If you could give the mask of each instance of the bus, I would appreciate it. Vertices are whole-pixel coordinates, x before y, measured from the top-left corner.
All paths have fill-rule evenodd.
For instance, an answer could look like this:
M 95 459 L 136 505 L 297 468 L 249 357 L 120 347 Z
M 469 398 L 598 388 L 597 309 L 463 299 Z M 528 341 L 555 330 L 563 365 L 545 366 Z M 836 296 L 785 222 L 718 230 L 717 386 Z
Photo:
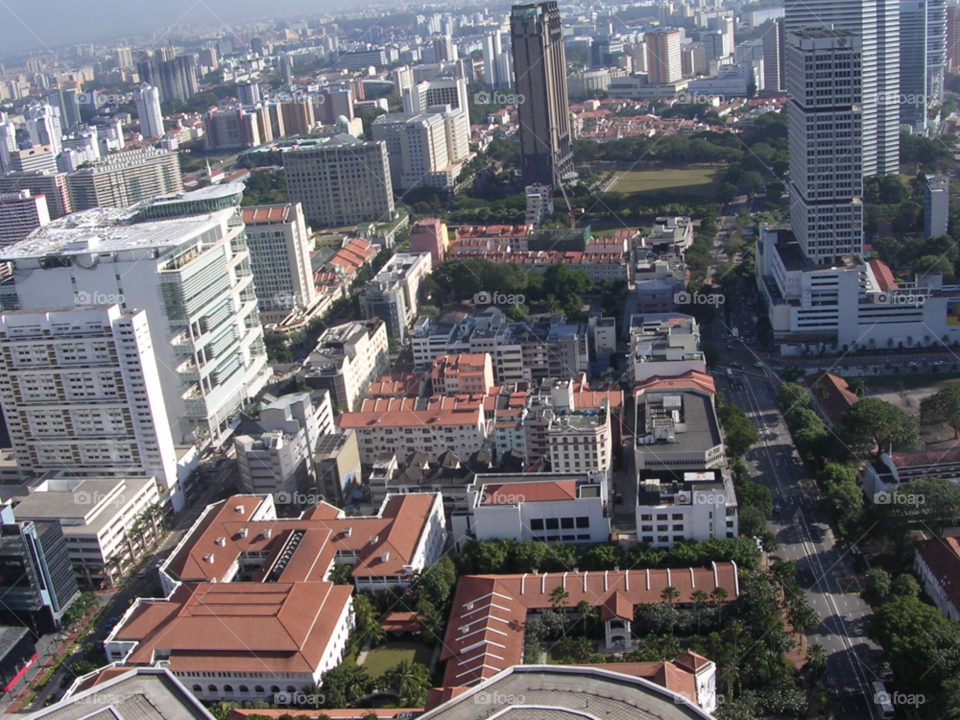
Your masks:
M 882 682 L 877 681 L 872 684 L 874 695 L 873 701 L 880 709 L 882 718 L 886 719 L 891 719 L 895 717 L 895 710 L 889 694 L 886 690 Z

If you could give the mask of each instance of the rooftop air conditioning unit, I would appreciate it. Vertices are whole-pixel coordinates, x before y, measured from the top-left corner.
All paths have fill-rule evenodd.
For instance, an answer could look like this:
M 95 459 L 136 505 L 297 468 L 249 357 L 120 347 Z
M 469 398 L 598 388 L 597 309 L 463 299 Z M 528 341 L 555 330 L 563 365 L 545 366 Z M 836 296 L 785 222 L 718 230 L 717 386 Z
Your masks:
M 245 538 L 244 539 L 248 537 L 249 532 L 248 528 L 241 528 L 239 532 L 241 538 Z
M 224 537 L 218 537 L 215 542 L 217 546 L 225 547 L 226 542 L 226 538 Z

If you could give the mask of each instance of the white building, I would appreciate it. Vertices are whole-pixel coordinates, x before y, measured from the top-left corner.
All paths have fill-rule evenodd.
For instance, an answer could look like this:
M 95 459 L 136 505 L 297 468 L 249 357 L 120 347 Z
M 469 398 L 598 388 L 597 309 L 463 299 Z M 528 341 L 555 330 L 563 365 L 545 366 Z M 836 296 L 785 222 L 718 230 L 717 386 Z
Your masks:
M 383 266 L 376 276 L 369 281 L 360 294 L 360 305 L 365 318 L 369 320 L 378 317 L 385 322 L 388 336 L 402 343 L 406 341 L 408 329 L 417 317 L 422 283 L 432 270 L 432 259 L 430 253 L 397 253 Z
M 400 189 L 409 189 L 425 185 L 447 190 L 454 188 L 462 171 L 463 165 L 470 157 L 469 142 L 470 138 L 469 119 L 465 110 L 453 109 L 449 105 L 433 106 L 418 114 L 392 114 L 379 116 L 371 126 L 374 141 L 382 141 L 386 144 L 394 185 Z
M 158 88 L 144 84 L 135 93 L 136 106 L 140 125 L 141 134 L 144 139 L 162 137 L 165 133 L 160 103 L 160 93 Z
M 27 189 L 18 192 L 0 193 L 0 246 L 10 245 L 23 239 L 32 231 L 49 223 L 51 218 L 44 194 L 34 195 Z
M 867 176 L 899 172 L 899 138 L 900 52 L 900 0 L 855 0 L 851 2 L 837 2 L 833 0 L 786 0 L 783 27 L 787 36 L 802 29 L 831 27 L 837 31 L 852 33 L 859 41 L 862 84 L 860 121 L 862 126 L 862 176 Z M 787 48 L 787 63 L 788 93 L 792 61 Z M 832 82 L 839 76 L 830 71 L 823 79 Z M 837 68 L 838 72 L 846 72 L 846 68 Z
M 922 540 L 916 552 L 913 568 L 919 579 L 919 584 L 947 620 L 955 621 L 960 620 L 960 548 L 960 542 L 955 536 Z
M 105 581 L 112 585 L 132 566 L 138 563 L 159 536 L 162 528 L 162 515 L 151 510 L 160 503 L 157 483 L 151 478 L 74 478 L 64 474 L 51 476 L 32 488 L 30 494 L 13 508 L 17 521 L 59 521 L 74 569 L 85 577 L 88 583 L 97 584 Z
M 259 309 L 263 323 L 270 324 L 279 322 L 294 310 L 305 310 L 315 303 L 318 296 L 311 265 L 311 244 L 310 233 L 305 220 L 300 202 L 277 205 L 244 207 L 241 212 Z
M 173 443 L 222 446 L 228 438 L 247 399 L 256 396 L 270 376 L 247 251 L 242 245 L 244 227 L 234 209 L 155 221 L 134 222 L 138 210 L 101 208 L 63 217 L 34 232 L 28 239 L 0 251 L 1 260 L 12 262 L 13 276 L 0 286 L 0 302 L 5 310 L 40 310 L 103 302 L 143 310 L 149 327 Z
M 29 134 L 32 145 L 37 146 L 49 145 L 52 149 L 54 156 L 59 155 L 62 150 L 62 128 L 59 108 L 55 108 L 49 105 L 34 102 L 24 106 L 23 113 L 26 129 Z
M 554 472 L 584 472 L 594 476 L 600 475 L 611 476 L 613 467 L 612 436 L 610 413 L 605 402 L 599 410 L 578 411 L 574 410 L 560 413 L 552 420 L 546 433 L 547 453 L 550 468 Z
M 607 502 L 607 484 L 605 480 L 587 474 L 553 472 L 513 475 L 481 474 L 467 489 L 467 511 L 454 513 L 451 519 L 451 528 L 459 552 L 469 540 L 530 540 L 579 544 L 603 543 L 610 540 L 610 522 L 606 512 Z
M 421 82 L 403 91 L 403 108 L 405 113 L 414 114 L 423 113 L 433 106 L 449 105 L 452 110 L 460 109 L 466 112 L 469 106 L 467 80 L 462 78 L 453 78 L 441 77 Z
M 637 541 L 658 548 L 672 548 L 677 543 L 689 540 L 707 541 L 714 538 L 737 538 L 738 532 L 737 502 L 732 480 L 727 470 L 718 468 L 713 470 L 680 472 L 664 471 L 643 472 L 639 473 L 636 511 Z
M 360 400 L 368 385 L 381 374 L 389 370 L 389 351 L 386 324 L 380 318 L 363 322 L 350 322 L 327 329 L 319 338 L 316 347 L 304 363 L 305 380 L 310 387 L 329 390 L 334 406 L 349 411 L 358 410 Z
M 926 238 L 940 237 L 947 234 L 949 217 L 950 185 L 950 177 L 935 175 L 927 175 L 924 196 L 924 219 L 925 227 L 924 232 Z
M 153 341 L 145 311 L 121 310 L 119 306 L 94 306 L 96 298 L 90 298 L 90 305 L 49 311 L 11 311 L 0 314 L 0 398 L 20 472 L 34 477 L 66 468 L 84 476 L 155 477 L 161 500 L 170 512 L 179 512 L 185 505 L 178 469 L 177 454 L 171 434 Z
M 240 486 L 243 491 L 255 494 L 273 494 L 276 503 L 305 505 L 309 503 L 299 500 L 299 495 L 318 494 L 316 472 L 312 458 L 321 436 L 335 430 L 329 392 L 324 391 L 314 400 L 309 393 L 299 393 L 283 396 L 262 409 L 258 419 L 242 423 L 234 439 L 240 474 Z
M 804 254 L 815 262 L 829 263 L 844 255 L 861 251 L 863 211 L 862 199 L 864 170 L 862 164 L 866 128 L 861 136 L 864 91 L 861 87 L 861 74 L 858 70 L 862 58 L 861 39 L 849 33 L 827 30 L 806 30 L 801 34 L 787 34 L 788 141 L 790 164 L 791 226 Z
M 688 371 L 706 373 L 706 362 L 700 346 L 700 328 L 694 317 L 678 313 L 658 313 L 631 316 L 629 332 L 630 361 L 632 366 L 632 379 L 636 383 L 658 375 L 663 376 L 679 375 Z

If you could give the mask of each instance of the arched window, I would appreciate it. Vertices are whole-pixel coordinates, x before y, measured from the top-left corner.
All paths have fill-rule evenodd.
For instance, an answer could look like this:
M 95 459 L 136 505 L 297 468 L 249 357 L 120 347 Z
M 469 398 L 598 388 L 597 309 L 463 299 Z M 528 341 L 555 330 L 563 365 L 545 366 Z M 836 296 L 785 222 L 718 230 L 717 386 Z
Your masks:
M 296 688 L 293 686 L 287 686 L 286 690 L 288 694 L 289 693 L 296 693 Z
M 233 693 L 233 687 L 230 685 L 224 685 L 224 693 Z
M 271 686 L 271 692 L 275 694 L 280 692 L 280 687 L 275 685 L 273 686 Z
M 212 694 L 217 694 L 217 690 L 216 686 L 212 685 L 208 685 L 208 692 Z
M 198 693 L 202 693 L 202 688 L 199 684 L 194 684 L 192 687 L 193 692 Z
M 266 692 L 265 691 L 263 687 L 263 686 L 256 685 L 258 686 L 255 686 L 255 692 L 259 694 L 263 694 Z
M 249 688 L 245 685 L 240 685 L 239 688 L 240 693 L 249 693 Z

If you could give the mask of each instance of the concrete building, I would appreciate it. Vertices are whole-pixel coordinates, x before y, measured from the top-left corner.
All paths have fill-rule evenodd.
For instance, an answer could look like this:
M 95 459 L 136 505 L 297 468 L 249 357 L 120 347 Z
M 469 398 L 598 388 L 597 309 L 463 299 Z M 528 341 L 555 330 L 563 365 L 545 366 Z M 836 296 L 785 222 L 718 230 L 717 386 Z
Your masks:
M 166 47 L 143 54 L 137 64 L 137 70 L 140 81 L 159 88 L 161 102 L 176 100 L 184 103 L 198 92 L 197 63 L 197 55 L 187 54 L 170 57 Z
M 57 155 L 50 145 L 35 145 L 28 148 L 15 150 L 7 154 L 7 165 L 9 172 L 18 173 L 53 173 L 58 170 Z
M 786 0 L 783 27 L 786 35 L 813 28 L 831 28 L 839 33 L 849 32 L 857 39 L 861 77 L 857 91 L 860 98 L 859 120 L 862 151 L 859 160 L 863 178 L 878 174 L 898 173 L 899 169 L 899 103 L 892 100 L 900 96 L 900 0 L 859 0 L 841 4 L 833 0 Z M 789 86 L 790 66 L 799 56 L 791 60 L 787 46 L 787 91 L 794 98 Z M 805 71 L 801 65 L 794 70 L 802 77 Z M 837 74 L 830 70 L 830 75 L 836 80 Z M 840 59 L 835 56 L 832 63 Z M 850 105 L 845 99 L 842 104 Z
M 283 154 L 284 165 L 290 202 L 301 202 L 305 218 L 316 227 L 338 227 L 366 222 L 389 222 L 395 215 L 390 168 L 385 144 L 381 142 L 363 142 L 347 135 L 339 135 L 308 149 L 287 152 Z
M 19 193 L 24 190 L 29 190 L 33 196 L 44 195 L 50 218 L 54 220 L 72 212 L 73 209 L 66 182 L 66 174 L 59 172 L 39 172 L 13 172 L 6 174 L 0 174 L 0 193 Z
M 444 262 L 446 250 L 449 244 L 447 225 L 437 218 L 428 218 L 415 222 L 411 228 L 410 237 L 410 253 L 429 253 L 433 264 L 438 264 Z
M 738 538 L 737 502 L 733 482 L 728 470 L 720 467 L 711 470 L 681 472 L 665 469 L 639 472 L 636 513 L 637 540 L 656 548 L 671 549 L 678 543 L 694 540 L 705 542 L 715 538 Z
M 924 232 L 926 238 L 940 237 L 947 234 L 949 217 L 950 185 L 950 178 L 946 176 L 927 175 L 924 191 Z
M 235 151 L 255 147 L 267 141 L 258 113 L 245 108 L 228 108 L 208 111 L 203 117 L 203 146 L 206 151 Z
M 104 306 L 94 297 L 83 297 L 82 306 L 52 311 L 13 311 L 0 314 L 0 399 L 20 473 L 35 477 L 66 468 L 80 475 L 155 478 L 160 498 L 169 512 L 179 512 L 185 504 L 157 360 L 146 312 L 139 310 L 121 310 L 119 305 Z
M 385 142 L 391 169 L 391 177 L 395 187 L 399 189 L 409 189 L 425 185 L 451 191 L 456 185 L 465 161 L 470 158 L 469 141 L 469 120 L 465 111 L 451 109 L 447 106 L 431 106 L 429 110 L 418 114 L 387 114 L 376 118 L 371 126 L 373 140 Z
M 960 620 L 960 542 L 955 536 L 922 540 L 916 552 L 913 568 L 919 579 L 919 584 L 947 620 L 954 621 Z
M 788 142 L 790 163 L 791 228 L 805 256 L 818 263 L 831 263 L 862 248 L 863 192 L 862 177 L 867 174 L 863 166 L 866 135 L 860 133 L 863 126 L 863 92 L 859 67 L 862 60 L 861 38 L 841 31 L 811 30 L 801 34 L 787 33 Z M 817 71 L 823 70 L 824 78 L 818 78 Z
M 552 186 L 546 185 L 530 185 L 525 188 L 526 204 L 525 225 L 539 228 L 541 224 L 548 216 L 553 214 L 554 208 Z
M 430 253 L 398 253 L 391 257 L 375 277 L 371 279 L 360 293 L 360 305 L 365 318 L 369 320 L 376 317 L 381 318 L 386 324 L 388 336 L 402 343 L 406 342 L 408 330 L 417 316 L 420 301 L 421 285 L 433 268 Z
M 162 137 L 165 133 L 162 113 L 160 105 L 160 90 L 144 83 L 135 94 L 137 113 L 140 123 L 141 134 L 145 139 Z
M 475 354 L 439 355 L 434 359 L 430 374 L 433 394 L 448 395 L 471 394 L 486 395 L 494 385 L 494 379 L 491 358 L 488 353 Z
M 13 276 L 0 286 L 0 303 L 5 311 L 72 307 L 80 297 L 102 298 L 146 313 L 173 442 L 221 447 L 228 438 L 244 404 L 258 393 L 270 376 L 256 304 L 248 253 L 241 244 L 244 228 L 234 208 L 163 220 L 136 222 L 138 209 L 100 208 L 62 218 L 34 232 L 30 238 L 0 251 L 0 260 L 12 262 Z
M 22 110 L 26 128 L 33 146 L 49 146 L 54 156 L 59 155 L 62 150 L 62 140 L 63 132 L 59 108 L 42 103 L 32 102 L 25 106 Z
M 0 246 L 10 245 L 23 239 L 32 231 L 49 223 L 50 217 L 45 196 L 41 194 L 35 196 L 28 189 L 12 193 L 0 193 Z
M 338 419 L 338 426 L 344 431 L 352 429 L 357 433 L 361 462 L 371 466 L 384 451 L 404 458 L 412 453 L 422 453 L 429 462 L 434 462 L 444 453 L 450 451 L 460 457 L 469 457 L 483 447 L 486 437 L 486 419 L 482 396 L 466 396 L 448 397 L 435 395 L 429 398 L 377 398 L 365 400 L 359 411 L 342 413 Z
M 304 310 L 312 306 L 317 298 L 310 257 L 312 248 L 310 235 L 300 202 L 279 205 L 251 206 L 241 209 L 241 218 L 245 227 L 245 237 L 250 256 L 250 262 L 261 319 L 266 324 L 279 322 L 294 310 Z
M 318 487 L 321 493 L 340 498 L 344 502 L 351 498 L 353 491 L 359 489 L 362 480 L 359 450 L 356 432 L 348 431 L 344 433 L 328 434 L 321 437 L 314 454 L 314 462 L 317 474 Z
M 547 446 L 546 460 L 552 471 L 564 473 L 583 472 L 595 477 L 612 478 L 613 464 L 613 448 L 610 411 L 604 403 L 598 410 L 576 410 L 562 411 L 552 418 L 545 434 Z
M 650 85 L 665 85 L 679 81 L 683 77 L 682 72 L 680 46 L 680 34 L 679 30 L 665 29 L 649 33 L 644 37 L 647 51 L 647 75 Z
M 35 522 L 27 520 L 18 521 L 14 516 L 10 501 L 0 506 L 0 555 L 3 559 L 4 573 L 15 573 L 16 582 L 6 583 L 3 604 L 0 608 L 0 617 L 3 621 L 29 627 L 37 636 L 62 629 L 62 616 L 80 595 L 78 584 L 59 519 Z
M 523 96 L 524 101 L 518 104 L 518 113 L 522 176 L 524 186 L 536 184 L 554 186 L 573 172 L 572 147 L 568 94 L 566 83 L 566 66 L 560 14 L 556 0 L 543 1 L 513 6 L 511 13 L 511 33 L 517 94 Z
M 784 69 L 784 50 L 782 42 L 782 18 L 771 19 L 772 26 L 762 34 L 762 52 L 764 71 L 764 90 L 769 94 L 784 92 L 785 86 L 783 81 Z
M 482 47 L 484 70 L 483 82 L 488 90 L 493 90 L 502 87 L 508 87 L 507 78 L 500 77 L 498 62 L 503 53 L 501 34 L 499 28 L 493 32 L 489 32 L 484 36 Z
M 468 99 L 467 80 L 463 78 L 445 77 L 440 77 L 420 82 L 402 91 L 403 113 L 412 114 L 426 113 L 431 107 L 447 105 L 454 110 L 460 109 L 466 113 L 469 106 Z
M 685 250 L 692 245 L 694 237 L 692 220 L 688 217 L 657 217 L 650 233 L 644 240 L 644 246 L 659 255 L 680 255 Z
M 320 496 L 313 456 L 321 436 L 334 430 L 333 416 L 329 393 L 324 391 L 314 400 L 308 392 L 283 396 L 262 409 L 258 418 L 242 422 L 234 438 L 240 474 L 240 488 L 245 492 L 255 494 L 273 494 L 274 502 L 284 505 L 294 504 L 302 507 L 315 504 Z M 306 500 L 307 495 L 315 499 L 312 504 Z
M 484 541 L 495 540 L 558 542 L 573 544 L 607 543 L 610 538 L 610 522 L 607 510 L 608 493 L 606 483 L 586 474 L 555 471 L 547 473 L 526 473 L 515 475 L 489 474 L 478 475 L 473 483 L 467 487 L 467 510 L 454 513 L 451 519 L 451 530 L 459 549 L 472 540 Z
M 159 537 L 162 529 L 162 515 L 153 511 L 160 503 L 156 482 L 151 478 L 73 478 L 60 473 L 31 488 L 31 493 L 13 508 L 17 521 L 60 522 L 71 562 L 76 573 L 87 581 L 88 586 L 114 585 L 134 566 L 138 564 Z
M 699 325 L 692 316 L 672 312 L 655 314 L 631 315 L 628 329 L 630 353 L 629 360 L 632 366 L 632 378 L 634 382 L 640 382 L 657 375 L 664 376 L 681 374 L 690 371 L 707 373 L 705 358 L 701 350 Z
M 108 155 L 90 167 L 80 169 L 67 177 L 67 185 L 73 211 L 95 208 L 124 208 L 162 194 L 184 192 L 177 153 L 149 148 L 141 148 Z
M 359 401 L 368 386 L 381 374 L 389 370 L 389 357 L 387 327 L 383 319 L 374 319 L 364 322 L 352 322 L 332 327 L 322 333 L 315 348 L 304 363 L 304 379 L 311 388 L 329 390 L 334 406 L 347 411 L 352 411 L 359 408 Z

